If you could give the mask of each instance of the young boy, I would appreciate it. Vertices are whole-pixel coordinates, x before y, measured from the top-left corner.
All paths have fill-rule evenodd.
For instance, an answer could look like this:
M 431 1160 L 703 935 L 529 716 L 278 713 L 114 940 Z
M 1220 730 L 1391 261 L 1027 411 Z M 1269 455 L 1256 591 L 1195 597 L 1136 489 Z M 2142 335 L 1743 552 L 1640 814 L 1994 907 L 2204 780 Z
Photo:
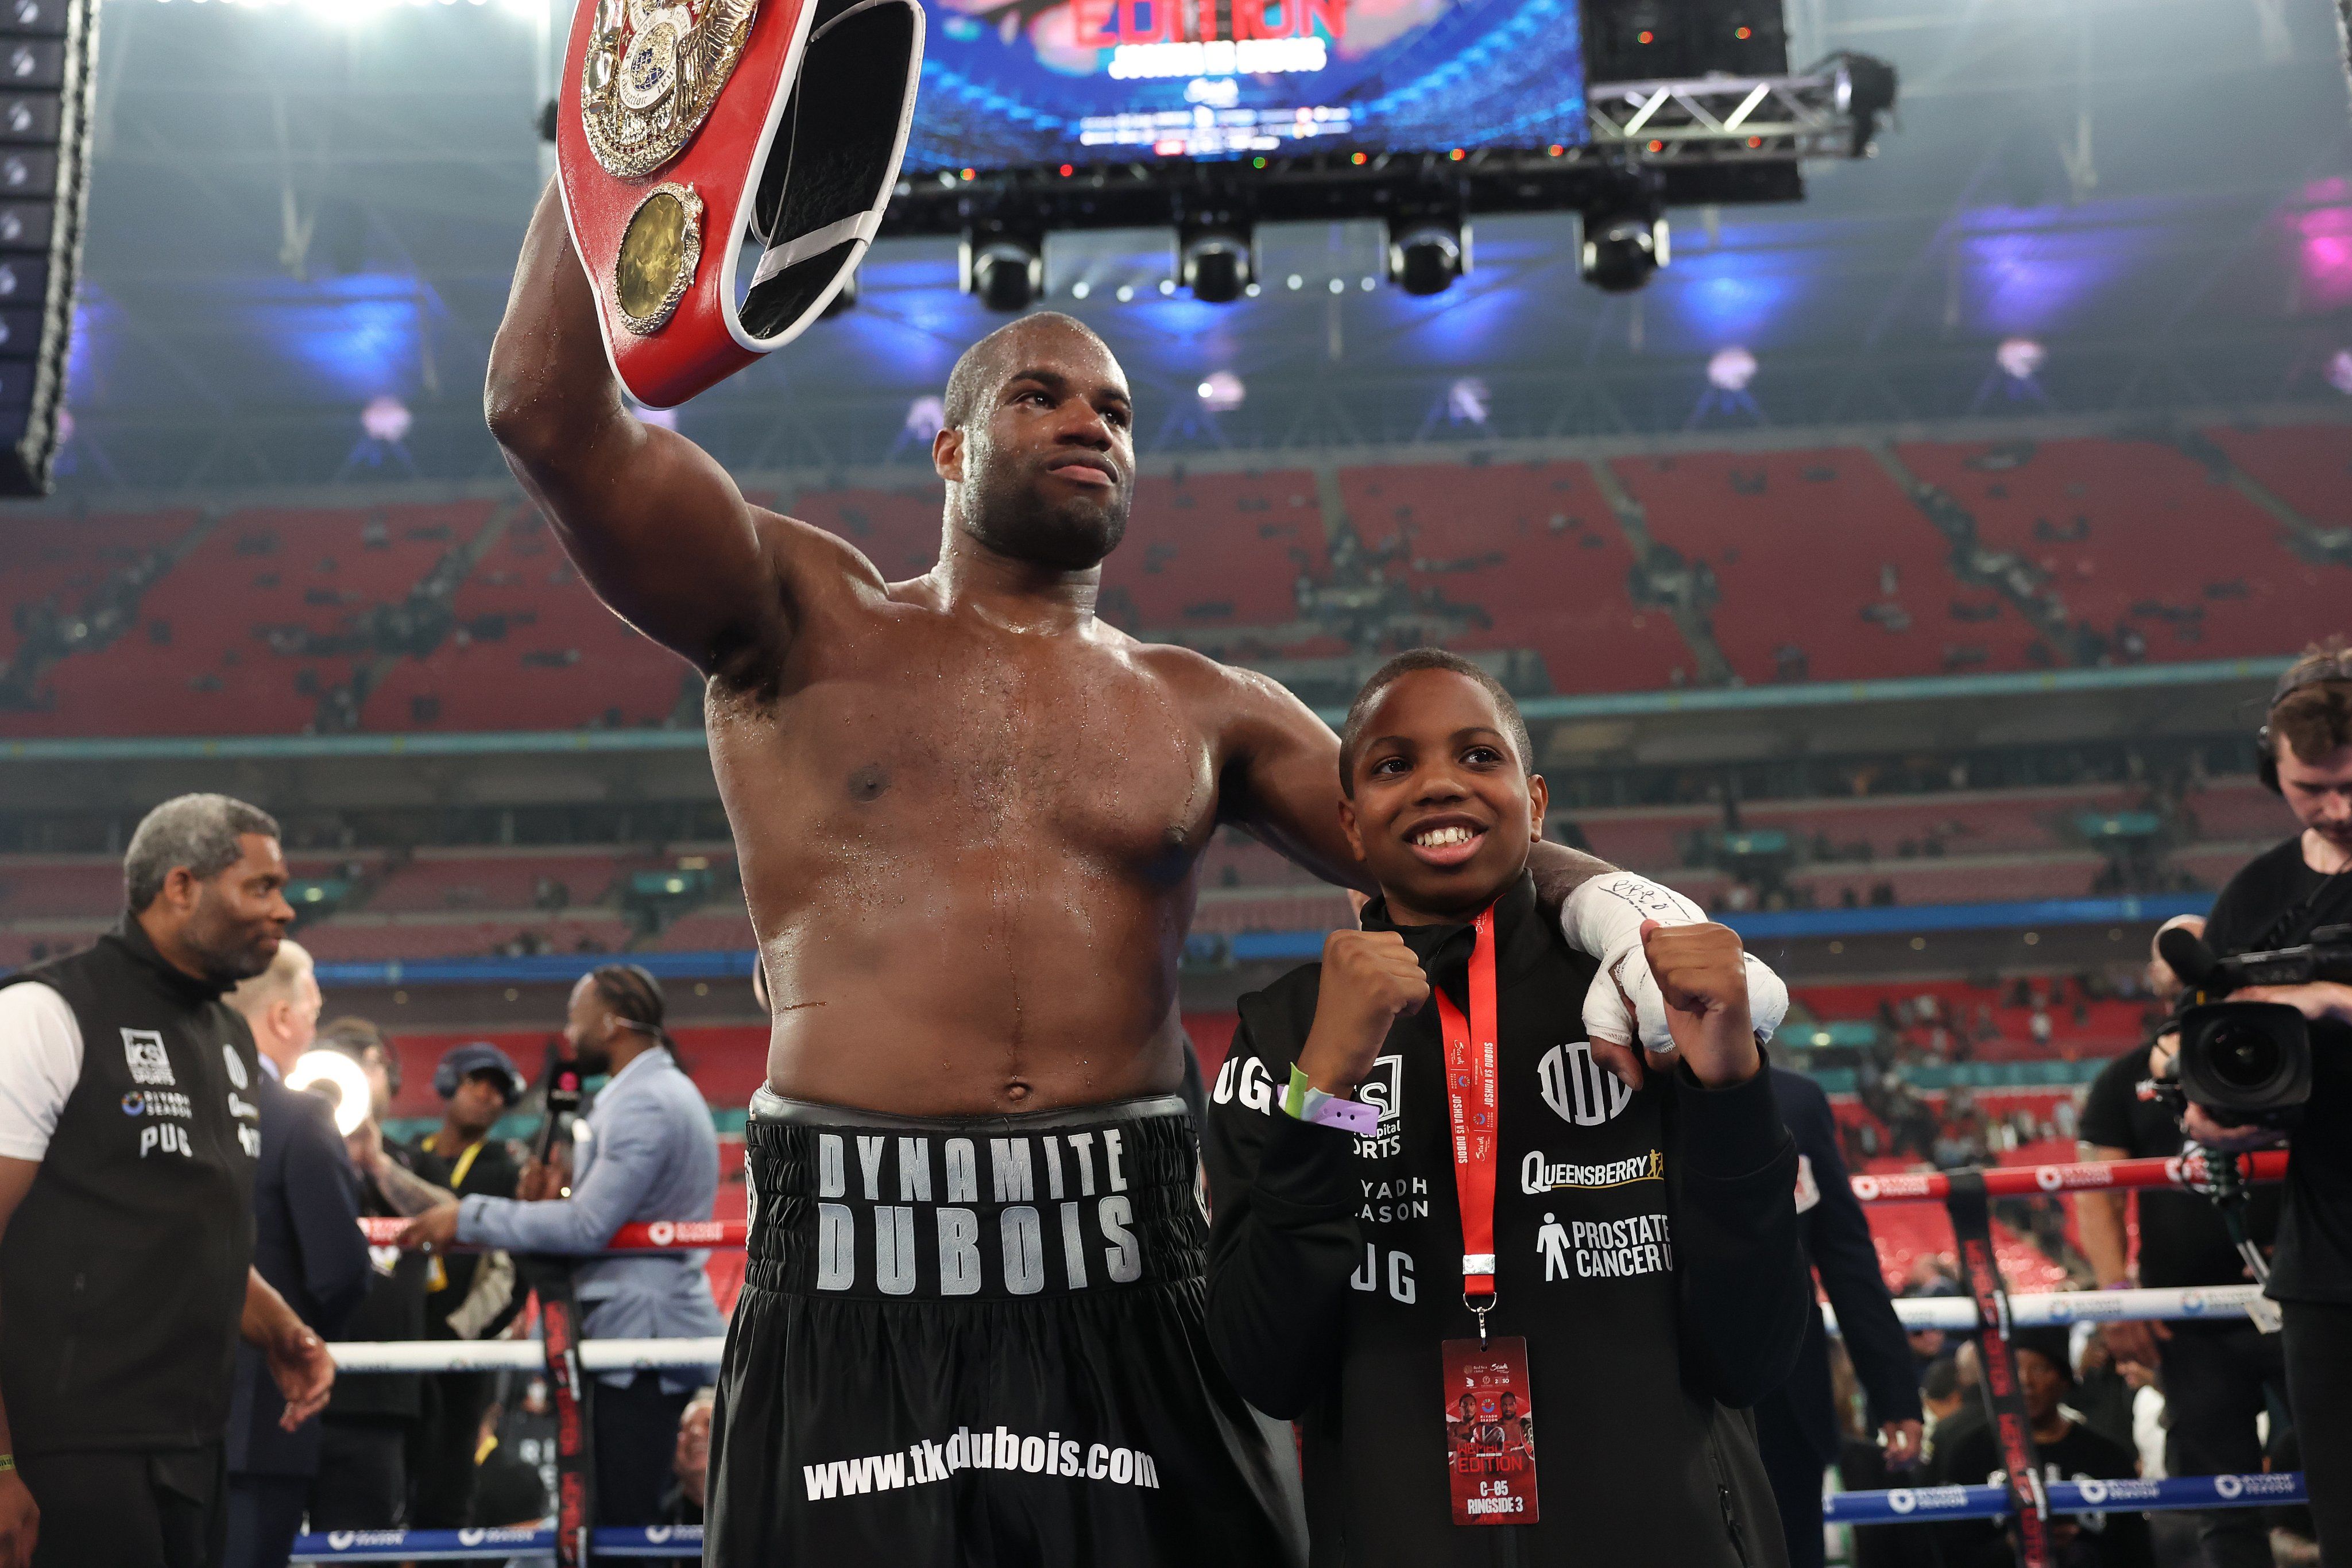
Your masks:
M 1516 704 L 1469 661 L 1426 649 L 1390 661 L 1358 695 L 1342 734 L 1343 826 L 1381 890 L 1358 930 L 1333 933 L 1323 959 L 1240 1001 L 1241 1025 L 1217 1082 L 1206 1156 L 1213 1199 L 1207 1323 L 1211 1343 L 1241 1392 L 1265 1412 L 1301 1423 L 1313 1565 L 1604 1564 L 1611 1568 L 1779 1568 L 1786 1552 L 1748 1420 L 1734 1413 L 1785 1379 L 1801 1343 L 1811 1294 L 1791 1202 L 1797 1163 L 1752 1031 L 1739 939 L 1720 925 L 1643 929 L 1678 1048 L 1633 1089 L 1601 1070 L 1584 1036 L 1580 1006 L 1596 968 L 1538 915 L 1525 867 L 1548 801 Z

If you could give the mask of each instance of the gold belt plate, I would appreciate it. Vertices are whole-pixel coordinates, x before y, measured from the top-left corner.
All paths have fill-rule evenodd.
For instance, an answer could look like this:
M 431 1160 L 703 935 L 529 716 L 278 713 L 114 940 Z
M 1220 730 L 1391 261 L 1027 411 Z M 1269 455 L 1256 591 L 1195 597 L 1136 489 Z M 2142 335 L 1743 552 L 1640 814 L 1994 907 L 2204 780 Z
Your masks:
M 698 131 L 741 57 L 759 0 L 597 0 L 583 74 L 581 106 L 587 143 L 602 167 L 618 178 L 632 179 L 650 174 L 677 156 Z

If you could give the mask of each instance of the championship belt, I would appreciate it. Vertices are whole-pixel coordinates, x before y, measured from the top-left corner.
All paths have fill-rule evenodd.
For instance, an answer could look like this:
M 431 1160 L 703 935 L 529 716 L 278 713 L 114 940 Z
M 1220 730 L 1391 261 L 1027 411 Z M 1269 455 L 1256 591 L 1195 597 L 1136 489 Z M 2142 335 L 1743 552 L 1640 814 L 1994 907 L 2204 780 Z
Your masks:
M 900 167 L 916 95 L 925 23 L 917 0 L 581 0 L 569 39 L 556 118 L 559 180 L 571 235 L 594 290 L 607 356 L 630 394 L 647 407 L 674 407 L 793 338 L 821 313 L 857 265 L 877 230 Z M 761 246 L 746 288 L 737 287 L 747 237 Z

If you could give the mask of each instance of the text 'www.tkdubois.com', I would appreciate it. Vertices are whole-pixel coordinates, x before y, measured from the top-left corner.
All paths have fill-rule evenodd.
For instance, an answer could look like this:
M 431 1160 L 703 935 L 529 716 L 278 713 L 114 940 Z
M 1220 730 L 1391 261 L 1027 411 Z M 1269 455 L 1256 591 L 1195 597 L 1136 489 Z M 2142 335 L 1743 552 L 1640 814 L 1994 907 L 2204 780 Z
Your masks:
M 962 1469 L 990 1469 L 1083 1479 L 1157 1490 L 1160 1486 L 1152 1457 L 1139 1450 L 1062 1438 L 1059 1433 L 1024 1437 L 1000 1426 L 992 1431 L 961 1427 L 943 1442 L 920 1441 L 905 1449 L 853 1459 L 803 1466 L 810 1500 L 901 1489 L 942 1480 Z

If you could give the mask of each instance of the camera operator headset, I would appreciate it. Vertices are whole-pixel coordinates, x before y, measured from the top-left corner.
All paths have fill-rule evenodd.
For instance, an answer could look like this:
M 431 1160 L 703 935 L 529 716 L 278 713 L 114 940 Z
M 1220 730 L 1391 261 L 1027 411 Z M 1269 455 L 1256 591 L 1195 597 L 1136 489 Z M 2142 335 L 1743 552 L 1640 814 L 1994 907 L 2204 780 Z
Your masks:
M 2267 1291 L 2284 1316 L 2285 1372 L 2325 1564 L 2352 1568 L 2352 654 L 2340 637 L 2307 650 L 2279 679 L 2257 739 L 2261 777 L 2290 807 L 2302 831 L 2242 867 L 2216 899 L 2203 943 L 2176 942 L 2166 956 L 2206 997 L 2223 990 L 2235 1009 L 2194 1006 L 2181 1019 L 2182 1129 L 2197 1143 L 2230 1152 L 2285 1141 L 2293 1151 Z M 2212 953 L 2243 956 L 2215 965 Z

